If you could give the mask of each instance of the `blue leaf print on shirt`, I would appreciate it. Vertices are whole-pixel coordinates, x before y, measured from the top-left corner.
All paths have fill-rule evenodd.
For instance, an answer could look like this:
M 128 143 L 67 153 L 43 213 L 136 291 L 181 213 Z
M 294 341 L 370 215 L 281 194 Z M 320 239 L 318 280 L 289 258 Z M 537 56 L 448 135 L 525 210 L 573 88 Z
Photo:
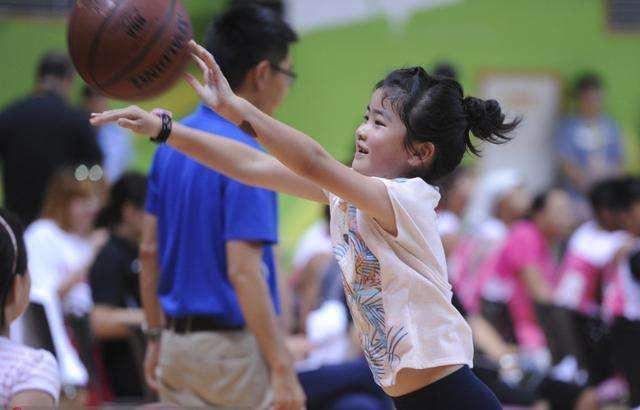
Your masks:
M 334 252 L 343 269 L 343 281 L 348 303 L 355 323 L 361 334 L 361 342 L 364 353 L 377 383 L 395 362 L 399 361 L 400 357 L 396 352 L 398 347 L 407 334 L 403 327 L 396 329 L 392 327 L 387 330 L 385 322 L 385 314 L 382 297 L 382 288 L 380 266 L 378 259 L 369 249 L 357 230 L 357 212 L 355 207 L 349 205 L 346 214 L 345 228 L 349 231 L 342 236 L 343 242 L 335 247 Z M 344 275 L 344 271 L 353 272 L 352 278 Z

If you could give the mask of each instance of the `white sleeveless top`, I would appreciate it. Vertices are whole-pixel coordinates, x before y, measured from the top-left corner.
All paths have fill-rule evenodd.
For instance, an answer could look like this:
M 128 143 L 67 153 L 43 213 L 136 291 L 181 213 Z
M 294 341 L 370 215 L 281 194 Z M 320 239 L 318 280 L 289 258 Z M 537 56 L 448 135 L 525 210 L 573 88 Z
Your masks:
M 394 210 L 397 228 L 397 237 L 384 230 L 375 220 L 333 194 L 328 193 L 331 212 L 331 234 L 334 252 L 342 270 L 346 297 L 354 322 L 360 333 L 361 345 L 376 382 L 383 387 L 393 386 L 398 372 L 402 368 L 422 369 L 446 365 L 461 364 L 472 366 L 473 347 L 471 330 L 464 319 L 451 303 L 452 293 L 448 280 L 444 251 L 438 232 L 435 209 L 440 198 L 438 191 L 419 178 L 393 180 L 379 179 L 385 183 Z

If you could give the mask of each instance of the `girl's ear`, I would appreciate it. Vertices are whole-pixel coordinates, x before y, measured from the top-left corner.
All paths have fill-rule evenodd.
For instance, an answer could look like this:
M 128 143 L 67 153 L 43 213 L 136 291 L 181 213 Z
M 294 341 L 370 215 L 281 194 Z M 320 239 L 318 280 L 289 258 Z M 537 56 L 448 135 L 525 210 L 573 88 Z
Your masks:
M 431 142 L 422 142 L 418 143 L 413 143 L 413 149 L 411 150 L 411 154 L 409 158 L 409 163 L 412 167 L 421 168 L 428 165 L 432 162 L 435 155 L 435 145 Z

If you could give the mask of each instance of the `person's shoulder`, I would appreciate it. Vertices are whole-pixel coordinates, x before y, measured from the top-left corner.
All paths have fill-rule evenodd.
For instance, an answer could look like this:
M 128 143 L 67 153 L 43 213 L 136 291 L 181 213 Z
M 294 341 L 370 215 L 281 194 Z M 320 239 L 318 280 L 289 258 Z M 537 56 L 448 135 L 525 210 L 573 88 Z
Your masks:
M 61 230 L 58 226 L 53 220 L 49 219 L 38 219 L 29 225 L 26 229 L 24 234 L 25 240 L 29 240 L 31 238 L 38 238 L 43 237 L 58 236 Z
M 508 229 L 504 222 L 493 217 L 479 224 L 476 233 L 479 238 L 485 239 L 491 241 L 499 241 L 503 240 L 507 233 Z
M 58 371 L 58 365 L 56 359 L 51 352 L 43 349 L 36 349 L 24 346 L 26 356 L 27 354 L 29 365 L 33 372 L 37 371 L 40 373 L 46 373 L 56 377 L 57 379 Z
M 385 184 L 389 192 L 393 194 L 399 200 L 403 202 L 414 202 L 418 203 L 422 206 L 428 206 L 432 208 L 436 207 L 440 199 L 440 195 L 439 190 L 422 179 L 417 177 L 415 178 L 404 178 L 386 179 L 380 178 Z
M 20 346 L 22 349 L 20 353 L 22 358 L 19 367 L 20 379 L 17 381 L 19 385 L 18 389 L 23 390 L 36 390 L 43 391 L 51 395 L 54 401 L 58 401 L 61 386 L 59 369 L 57 361 L 51 352 L 41 349 L 36 349 L 24 346 Z
M 19 367 L 22 373 L 28 373 L 37 369 L 52 373 L 57 375 L 57 362 L 55 358 L 50 352 L 43 349 L 38 349 L 23 345 L 13 341 L 3 338 L 3 342 L 0 346 L 1 351 L 13 360 L 13 365 Z
M 580 124 L 580 120 L 574 115 L 569 115 L 560 119 L 557 124 L 556 128 L 558 132 L 557 136 L 561 138 L 566 137 Z

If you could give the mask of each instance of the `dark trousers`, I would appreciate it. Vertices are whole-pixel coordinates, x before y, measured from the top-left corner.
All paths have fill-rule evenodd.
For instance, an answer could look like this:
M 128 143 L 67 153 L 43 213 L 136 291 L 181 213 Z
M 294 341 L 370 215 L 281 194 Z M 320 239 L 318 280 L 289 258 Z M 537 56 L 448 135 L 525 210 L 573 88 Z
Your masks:
M 370 370 L 364 357 L 354 361 L 333 365 L 324 366 L 318 369 L 299 373 L 298 377 L 307 397 L 307 410 L 391 410 L 391 402 L 374 381 Z
M 640 356 L 639 352 L 640 344 L 640 321 L 633 321 L 622 318 L 616 318 L 611 328 L 614 359 L 617 368 L 624 376 L 627 380 L 630 392 L 630 403 L 631 407 L 635 407 L 640 406 Z
M 480 410 L 497 410 L 502 408 L 499 401 L 490 389 L 478 379 L 468 366 L 464 366 L 448 376 L 412 393 L 393 398 L 397 410 L 416 410 L 420 409 L 439 410 L 465 410 L 469 409 Z

